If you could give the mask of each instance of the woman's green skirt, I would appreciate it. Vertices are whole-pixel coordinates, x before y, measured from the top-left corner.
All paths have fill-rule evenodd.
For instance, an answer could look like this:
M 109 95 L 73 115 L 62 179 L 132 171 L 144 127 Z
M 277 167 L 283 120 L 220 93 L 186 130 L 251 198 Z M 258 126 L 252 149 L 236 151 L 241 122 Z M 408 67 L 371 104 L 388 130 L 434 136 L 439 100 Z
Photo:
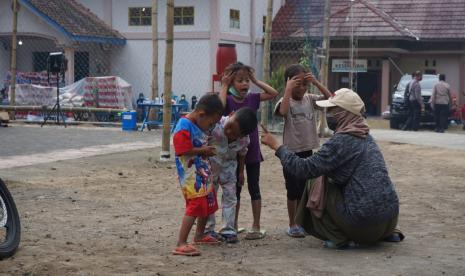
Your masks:
M 309 192 L 314 183 L 313 179 L 308 181 L 297 211 L 296 218 L 296 223 L 302 226 L 308 234 L 325 241 L 328 240 L 338 247 L 346 244 L 351 241 L 361 244 L 372 244 L 382 240 L 392 234 L 397 224 L 397 215 L 387 222 L 376 225 L 365 226 L 349 225 L 347 224 L 341 214 L 337 212 L 336 207 L 338 203 L 343 202 L 343 197 L 339 188 L 329 180 L 325 184 L 325 206 L 322 217 L 317 219 L 307 207 Z

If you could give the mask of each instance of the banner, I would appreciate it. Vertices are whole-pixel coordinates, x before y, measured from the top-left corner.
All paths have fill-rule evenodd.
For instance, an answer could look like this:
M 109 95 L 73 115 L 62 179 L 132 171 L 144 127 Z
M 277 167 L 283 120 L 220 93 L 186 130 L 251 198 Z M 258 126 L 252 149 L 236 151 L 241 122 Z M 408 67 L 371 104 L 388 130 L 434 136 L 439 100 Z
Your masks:
M 332 62 L 332 72 L 351 72 L 351 63 L 349 59 L 333 59 Z M 365 59 L 358 59 L 354 60 L 354 67 L 352 72 L 357 73 L 367 72 L 367 60 Z
M 96 107 L 122 109 L 133 109 L 133 96 L 130 84 L 118 77 L 111 76 L 109 77 L 88 77 L 81 80 L 70 85 L 60 88 L 60 93 L 59 98 L 61 106 L 84 107 Z M 29 84 L 18 84 L 16 87 L 16 105 L 22 105 L 45 106 L 53 106 L 56 102 L 56 87 L 45 86 Z

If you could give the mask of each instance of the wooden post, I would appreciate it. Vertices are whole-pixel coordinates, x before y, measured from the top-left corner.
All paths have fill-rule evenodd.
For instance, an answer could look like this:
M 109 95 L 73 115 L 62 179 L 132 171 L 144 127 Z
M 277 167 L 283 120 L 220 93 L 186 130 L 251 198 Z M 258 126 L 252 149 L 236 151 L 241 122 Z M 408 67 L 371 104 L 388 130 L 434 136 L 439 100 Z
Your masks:
M 11 84 L 10 105 L 15 105 L 16 93 L 16 86 L 17 64 L 17 22 L 18 8 L 18 4 L 17 0 L 13 0 L 12 6 L 13 12 L 13 20 L 12 41 L 11 63 L 11 75 L 12 73 Z
M 270 56 L 271 34 L 272 25 L 273 7 L 273 0 L 268 0 L 267 5 L 267 11 L 265 31 L 264 42 L 263 66 L 263 81 L 268 83 L 270 72 Z M 264 126 L 268 126 L 268 108 L 269 102 L 263 102 L 261 106 L 261 122 Z
M 73 48 L 65 48 L 64 50 L 64 54 L 67 60 L 67 70 L 65 73 L 65 81 L 66 85 L 69 85 L 75 82 L 75 73 L 74 69 L 75 63 L 75 49 Z
M 152 0 L 152 9 L 151 13 L 152 27 L 152 75 L 151 96 L 151 100 L 155 100 L 158 96 L 158 0 Z M 149 115 L 149 120 L 155 120 L 156 114 L 156 110 L 151 107 Z
M 323 40 L 322 45 L 324 57 L 322 61 L 320 73 L 321 77 L 322 84 L 328 88 L 329 70 L 330 43 L 330 23 L 331 9 L 330 0 L 325 0 L 324 16 Z M 326 114 L 326 109 L 322 109 L 321 116 L 319 124 L 319 132 L 321 137 L 328 136 L 329 128 L 327 123 Z
M 172 106 L 171 102 L 172 86 L 173 45 L 174 13 L 174 0 L 167 0 L 166 28 L 166 48 L 164 76 L 164 94 L 163 117 L 163 126 L 162 145 L 162 149 L 160 157 L 160 160 L 165 161 L 170 160 L 170 141 L 171 119 L 172 114 L 171 110 Z

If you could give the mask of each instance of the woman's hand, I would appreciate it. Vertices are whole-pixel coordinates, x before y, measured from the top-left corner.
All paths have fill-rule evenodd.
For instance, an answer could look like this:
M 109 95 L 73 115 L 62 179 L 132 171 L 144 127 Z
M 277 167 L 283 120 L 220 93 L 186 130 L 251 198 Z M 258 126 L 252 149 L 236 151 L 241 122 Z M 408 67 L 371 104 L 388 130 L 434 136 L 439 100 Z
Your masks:
M 263 132 L 261 136 L 261 143 L 270 147 L 271 149 L 276 150 L 279 148 L 280 144 L 274 135 L 273 135 L 262 125 L 261 125 Z

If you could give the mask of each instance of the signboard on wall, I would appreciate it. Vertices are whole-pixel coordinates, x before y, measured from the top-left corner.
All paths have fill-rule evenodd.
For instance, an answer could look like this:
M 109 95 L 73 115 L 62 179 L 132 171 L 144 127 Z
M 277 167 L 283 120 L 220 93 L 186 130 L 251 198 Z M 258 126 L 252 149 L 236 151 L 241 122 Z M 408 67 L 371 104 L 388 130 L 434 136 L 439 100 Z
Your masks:
M 351 72 L 350 60 L 348 59 L 333 59 L 332 62 L 332 72 Z M 359 73 L 363 72 L 367 72 L 367 60 L 365 59 L 358 59 L 354 60 L 354 67 L 352 72 L 356 72 Z

